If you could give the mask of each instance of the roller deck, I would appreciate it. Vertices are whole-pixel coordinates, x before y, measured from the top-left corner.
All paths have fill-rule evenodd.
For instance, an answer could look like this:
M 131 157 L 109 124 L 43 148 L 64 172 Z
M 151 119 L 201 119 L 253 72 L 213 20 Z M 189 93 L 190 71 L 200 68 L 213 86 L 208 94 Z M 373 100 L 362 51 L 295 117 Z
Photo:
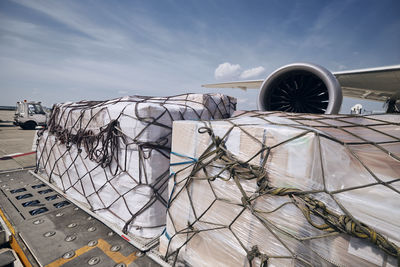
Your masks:
M 116 266 L 120 267 L 129 266 L 161 266 L 152 259 L 146 255 L 147 250 L 140 250 L 132 244 L 133 240 L 129 237 L 118 233 L 98 219 L 96 215 L 68 199 L 60 192 L 31 170 L 22 170 L 18 171 L 8 171 L 0 172 L 0 212 L 1 218 L 0 241 L 3 247 L 11 247 L 16 253 L 24 266 L 47 266 L 51 267 L 60 266 Z M 10 258 L 10 251 L 0 254 L 0 261 Z

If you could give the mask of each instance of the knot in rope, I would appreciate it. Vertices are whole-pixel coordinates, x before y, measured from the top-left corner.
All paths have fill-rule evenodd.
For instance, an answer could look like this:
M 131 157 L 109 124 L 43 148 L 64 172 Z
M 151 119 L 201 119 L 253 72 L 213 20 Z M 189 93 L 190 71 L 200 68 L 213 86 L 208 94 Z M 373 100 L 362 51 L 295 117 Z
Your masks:
M 261 262 L 260 265 L 262 267 L 267 266 L 268 256 L 260 252 L 257 245 L 254 245 L 251 249 L 247 254 L 247 258 L 249 262 L 249 265 L 252 266 L 252 262 L 254 259 L 255 258 L 259 258 Z
M 207 127 L 203 126 L 205 127 L 200 127 L 198 130 L 199 133 L 202 134 L 206 133 L 209 134 L 215 146 L 215 147 L 219 147 L 223 142 L 223 139 L 218 136 L 215 135 L 213 131 L 210 127 Z

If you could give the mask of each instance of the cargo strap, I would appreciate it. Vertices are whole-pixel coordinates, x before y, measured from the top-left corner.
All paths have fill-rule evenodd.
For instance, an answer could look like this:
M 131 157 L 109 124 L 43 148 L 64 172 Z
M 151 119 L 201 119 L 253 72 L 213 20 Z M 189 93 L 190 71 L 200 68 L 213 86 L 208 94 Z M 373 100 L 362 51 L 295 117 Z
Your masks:
M 327 233 L 314 237 L 300 238 L 283 230 L 279 230 L 284 234 L 299 241 L 303 241 L 317 238 L 330 236 L 342 233 L 366 240 L 380 249 L 387 254 L 398 258 L 398 263 L 400 267 L 400 247 L 390 241 L 381 233 L 376 232 L 374 229 L 356 219 L 345 209 L 338 203 L 345 214 L 339 214 L 329 209 L 325 203 L 312 196 L 312 194 L 325 192 L 331 194 L 323 190 L 305 191 L 296 188 L 284 187 L 275 187 L 269 183 L 268 175 L 264 167 L 267 160 L 270 148 L 264 146 L 256 155 L 267 152 L 260 166 L 248 163 L 251 159 L 245 162 L 239 160 L 231 153 L 226 148 L 225 142 L 224 138 L 229 134 L 229 130 L 224 137 L 216 136 L 211 127 L 200 127 L 198 133 L 207 133 L 211 138 L 212 142 L 198 159 L 184 163 L 192 166 L 192 171 L 190 176 L 184 182 L 187 187 L 193 180 L 200 179 L 205 179 L 211 182 L 216 179 L 227 180 L 232 179 L 236 184 L 242 195 L 242 206 L 247 209 L 267 227 L 259 211 L 253 208 L 252 201 L 261 196 L 266 195 L 280 196 L 289 198 L 290 202 L 285 203 L 278 207 L 274 211 L 287 204 L 291 203 L 300 209 L 307 221 L 314 227 Z M 253 259 L 257 257 L 261 262 L 261 266 L 266 265 L 269 256 L 262 254 L 255 245 L 250 251 L 239 241 L 240 244 L 247 253 L 247 258 L 251 267 Z M 256 194 L 250 195 L 245 190 L 240 182 L 242 180 L 253 180 L 257 182 L 258 188 Z M 198 219 L 196 221 L 188 225 L 188 228 L 173 235 L 170 239 L 173 239 L 176 234 L 189 233 L 195 234 L 201 231 L 194 230 L 193 226 Z M 207 176 L 207 172 L 204 168 L 211 164 L 221 170 L 213 176 Z M 199 178 L 194 174 L 204 169 L 204 173 Z M 316 223 L 315 217 L 322 219 L 324 223 Z M 229 173 L 230 177 L 226 178 L 222 177 L 222 173 Z M 191 209 L 195 209 L 189 195 Z M 290 139 L 293 140 L 305 134 L 303 133 Z M 302 261 L 294 253 L 292 257 Z M 180 253 L 178 248 L 174 253 Z M 173 195 L 169 202 L 173 202 Z M 191 240 L 188 239 L 185 244 Z M 318 139 L 318 133 L 316 133 Z

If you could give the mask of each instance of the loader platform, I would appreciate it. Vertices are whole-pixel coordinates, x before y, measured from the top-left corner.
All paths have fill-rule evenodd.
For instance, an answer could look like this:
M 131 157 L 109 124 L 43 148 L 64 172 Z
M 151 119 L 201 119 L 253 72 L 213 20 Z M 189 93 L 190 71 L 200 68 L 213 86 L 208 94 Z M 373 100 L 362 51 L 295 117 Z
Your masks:
M 160 266 L 156 262 L 149 258 L 145 252 L 138 249 L 130 243 L 129 239 L 117 233 L 98 219 L 65 197 L 53 187 L 37 175 L 33 171 L 21 170 L 22 171 L 0 172 L 0 243 L 2 247 L 9 245 L 18 255 L 24 266 L 111 266 L 119 267 L 140 266 Z

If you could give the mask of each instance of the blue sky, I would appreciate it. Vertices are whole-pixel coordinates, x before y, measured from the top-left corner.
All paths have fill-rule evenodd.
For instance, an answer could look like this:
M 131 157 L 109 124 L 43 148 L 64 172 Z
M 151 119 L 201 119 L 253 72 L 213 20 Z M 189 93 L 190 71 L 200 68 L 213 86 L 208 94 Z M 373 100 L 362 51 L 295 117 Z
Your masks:
M 41 100 L 48 106 L 56 102 L 75 101 L 84 99 L 97 100 L 112 98 L 125 95 L 171 95 L 188 92 L 208 92 L 213 90 L 201 88 L 201 84 L 220 81 L 265 78 L 270 72 L 283 65 L 299 61 L 319 63 L 332 71 L 400 64 L 400 1 L 377 1 L 373 0 L 335 1 L 310 0 L 294 1 L 277 0 L 265 1 L 46 1 L 14 1 L 2 0 L 0 6 L 0 105 L 11 105 L 22 99 Z M 243 92 L 239 90 L 223 89 L 219 92 L 239 97 L 239 108 L 256 108 L 257 90 Z M 369 109 L 377 109 L 382 105 L 367 103 Z M 345 101 L 345 107 L 352 105 L 355 101 Z

